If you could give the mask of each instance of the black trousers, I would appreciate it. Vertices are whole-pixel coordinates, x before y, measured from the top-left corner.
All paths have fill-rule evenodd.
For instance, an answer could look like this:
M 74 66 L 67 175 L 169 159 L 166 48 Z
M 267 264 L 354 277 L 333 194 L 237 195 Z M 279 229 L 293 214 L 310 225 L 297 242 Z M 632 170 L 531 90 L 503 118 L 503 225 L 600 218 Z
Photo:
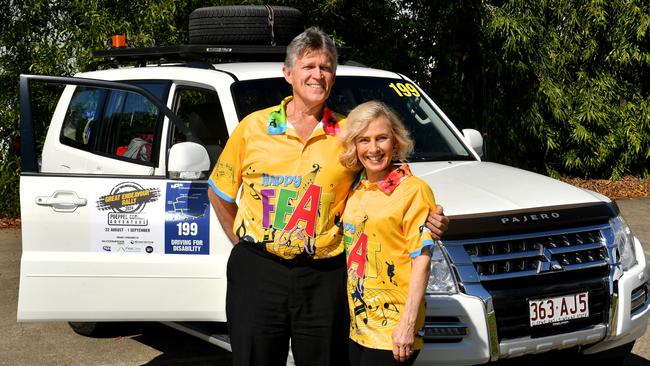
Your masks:
M 345 256 L 341 255 L 331 259 L 315 260 L 303 257 L 288 261 L 267 253 L 250 243 L 241 242 L 232 249 L 227 268 L 227 289 L 226 308 L 234 365 L 285 365 L 290 341 L 296 366 L 317 365 L 347 365 L 348 320 L 345 288 Z
M 413 365 L 420 351 L 416 350 L 405 362 L 401 363 L 394 359 L 392 350 L 385 350 L 369 348 L 362 346 L 351 340 L 349 340 L 349 362 L 351 366 L 409 366 Z

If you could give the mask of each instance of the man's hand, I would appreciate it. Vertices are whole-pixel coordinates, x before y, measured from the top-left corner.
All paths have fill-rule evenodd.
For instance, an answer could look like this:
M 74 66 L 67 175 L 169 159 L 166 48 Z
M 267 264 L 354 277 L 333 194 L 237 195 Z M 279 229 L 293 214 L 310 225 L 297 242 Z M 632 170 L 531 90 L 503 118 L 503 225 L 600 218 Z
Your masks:
M 443 207 L 440 205 L 436 205 L 436 210 L 430 210 L 429 215 L 427 218 L 426 227 L 431 231 L 431 235 L 434 240 L 440 240 L 443 234 L 447 229 L 449 222 L 449 218 L 444 215 L 443 211 Z

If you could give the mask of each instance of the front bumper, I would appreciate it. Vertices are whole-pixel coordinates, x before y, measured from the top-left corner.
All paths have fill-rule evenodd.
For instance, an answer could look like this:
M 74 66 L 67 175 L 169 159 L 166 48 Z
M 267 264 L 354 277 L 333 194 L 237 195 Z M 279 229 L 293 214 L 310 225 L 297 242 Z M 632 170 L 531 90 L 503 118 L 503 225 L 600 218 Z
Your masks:
M 454 295 L 427 296 L 427 323 L 434 322 L 438 324 L 446 323 L 447 326 L 466 327 L 466 335 L 459 337 L 451 335 L 446 339 L 437 339 L 434 343 L 426 342 L 417 359 L 416 365 L 474 365 L 488 362 L 490 358 L 490 348 L 488 343 L 490 339 L 487 322 L 487 314 L 485 306 L 481 299 L 463 294 Z
M 650 297 L 648 293 L 650 286 L 650 270 L 647 266 L 646 260 L 642 246 L 638 239 L 635 238 L 635 248 L 637 261 L 636 265 L 624 273 L 617 282 L 618 290 L 611 318 L 611 325 L 608 330 L 608 334 L 604 340 L 590 347 L 584 349 L 582 353 L 589 354 L 601 352 L 633 341 L 642 336 L 646 330 L 650 314 Z
M 435 322 L 441 319 L 454 329 L 466 329 L 465 334 L 459 337 L 451 336 L 426 343 L 417 360 L 417 365 L 474 365 L 505 358 L 510 358 L 575 347 L 580 347 L 585 354 L 598 353 L 630 342 L 642 336 L 646 329 L 650 315 L 650 272 L 647 266 L 641 243 L 635 239 L 635 248 L 637 255 L 637 264 L 627 271 L 615 282 L 617 290 L 613 297 L 610 312 L 610 324 L 599 324 L 578 331 L 538 338 L 524 337 L 496 342 L 497 336 L 495 327 L 491 326 L 489 307 L 485 301 L 477 297 L 461 294 L 445 296 L 427 296 L 427 322 Z

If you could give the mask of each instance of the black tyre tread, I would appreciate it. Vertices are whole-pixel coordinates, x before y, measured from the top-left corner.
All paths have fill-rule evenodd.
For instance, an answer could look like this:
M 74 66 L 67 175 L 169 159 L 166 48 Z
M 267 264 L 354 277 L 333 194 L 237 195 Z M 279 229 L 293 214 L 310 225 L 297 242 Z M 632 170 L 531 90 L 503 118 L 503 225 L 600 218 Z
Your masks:
M 195 44 L 272 44 L 271 28 L 268 23 L 268 9 L 264 6 L 236 6 L 220 6 L 195 9 L 190 15 L 189 32 L 190 43 Z M 274 28 L 276 44 L 287 44 L 299 33 L 303 30 L 302 23 L 302 13 L 295 8 L 279 6 L 274 8 Z
M 69 325 L 73 330 L 77 334 L 89 337 L 93 337 L 101 334 L 102 326 L 99 322 L 68 322 Z
M 266 6 L 259 5 L 255 6 L 239 5 L 231 5 L 229 6 L 218 6 L 199 8 L 190 13 L 189 19 L 192 20 L 196 18 L 213 18 L 226 17 L 230 18 L 243 17 L 263 17 L 266 19 L 268 16 L 268 11 Z M 301 17 L 302 13 L 295 8 L 283 6 L 273 6 L 275 17 Z

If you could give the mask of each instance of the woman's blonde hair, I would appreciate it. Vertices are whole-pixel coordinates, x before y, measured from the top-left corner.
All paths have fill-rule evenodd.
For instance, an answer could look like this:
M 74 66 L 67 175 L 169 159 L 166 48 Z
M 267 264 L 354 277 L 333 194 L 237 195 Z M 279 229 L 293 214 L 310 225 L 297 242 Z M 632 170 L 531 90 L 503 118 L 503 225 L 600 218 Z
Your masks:
M 344 152 L 340 155 L 339 160 L 345 167 L 352 169 L 356 169 L 362 166 L 358 159 L 355 141 L 361 132 L 374 120 L 383 116 L 389 123 L 394 144 L 393 160 L 405 161 L 407 157 L 413 150 L 414 144 L 408 132 L 399 118 L 388 106 L 379 101 L 373 100 L 359 105 L 350 112 L 340 134 L 341 145 L 343 146 Z

